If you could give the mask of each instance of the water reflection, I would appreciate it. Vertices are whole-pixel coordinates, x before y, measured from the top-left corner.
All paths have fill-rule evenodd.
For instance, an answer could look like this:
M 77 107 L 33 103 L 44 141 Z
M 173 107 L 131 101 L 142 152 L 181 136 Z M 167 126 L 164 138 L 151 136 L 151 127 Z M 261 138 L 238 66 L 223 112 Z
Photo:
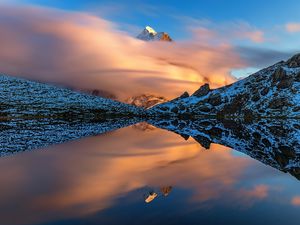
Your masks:
M 0 212 L 1 224 L 134 224 L 198 224 L 202 222 L 206 224 L 228 223 L 235 224 L 260 224 L 262 220 L 256 214 L 263 210 L 265 215 L 264 222 L 276 224 L 283 220 L 296 225 L 299 211 L 299 184 L 296 179 L 250 158 L 231 150 L 232 142 L 237 147 L 253 147 L 254 151 L 263 149 L 242 135 L 237 137 L 233 131 L 223 135 L 227 128 L 219 132 L 208 131 L 213 127 L 222 128 L 218 123 L 202 131 L 195 121 L 176 131 L 186 138 L 186 132 L 189 128 L 189 134 L 196 138 L 205 148 L 209 142 L 209 151 L 190 138 L 186 141 L 180 136 L 172 132 L 157 129 L 144 123 L 99 136 L 90 137 L 67 143 L 50 147 L 42 151 L 28 152 L 0 159 Z M 156 125 L 175 131 L 176 124 L 180 125 L 182 121 L 174 122 L 168 125 L 151 121 Z M 292 133 L 288 133 L 288 140 L 279 143 L 294 143 Z M 200 138 L 200 131 L 206 139 Z M 214 143 L 229 145 L 227 147 Z M 289 157 L 289 163 L 294 159 Z M 250 132 L 243 128 L 243 132 Z M 229 141 L 225 142 L 225 136 Z
M 262 119 L 248 123 L 237 120 L 228 120 L 222 121 L 209 119 L 209 120 L 202 119 L 200 120 L 171 120 L 149 121 L 153 124 L 158 127 L 172 131 L 181 135 L 186 139 L 191 136 L 202 146 L 209 150 L 211 143 L 214 143 L 223 145 L 244 153 L 252 157 L 253 158 L 282 171 L 290 173 L 298 179 L 300 179 L 300 120 L 278 120 Z
M 26 118 L 28 119 L 13 117 L 6 121 L 2 121 L 0 116 L 0 157 L 48 146 L 88 136 L 98 135 L 137 123 L 141 120 L 138 118 L 95 118 L 79 118 L 77 114 L 74 114 L 74 116 L 68 119 L 64 118 Z

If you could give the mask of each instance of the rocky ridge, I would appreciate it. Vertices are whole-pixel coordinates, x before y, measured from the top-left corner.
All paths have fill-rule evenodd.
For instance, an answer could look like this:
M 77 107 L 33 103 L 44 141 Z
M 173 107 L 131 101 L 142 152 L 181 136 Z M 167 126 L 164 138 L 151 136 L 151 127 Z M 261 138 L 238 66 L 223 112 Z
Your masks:
M 210 89 L 208 84 L 203 85 L 194 93 L 190 97 L 187 92 L 181 96 L 166 103 L 155 106 L 148 112 L 153 116 L 183 117 L 204 116 L 225 117 L 230 118 L 241 117 L 245 118 L 268 117 L 295 118 L 300 118 L 300 54 L 294 56 L 285 62 L 283 61 L 260 71 L 244 79 L 223 87 L 216 89 Z

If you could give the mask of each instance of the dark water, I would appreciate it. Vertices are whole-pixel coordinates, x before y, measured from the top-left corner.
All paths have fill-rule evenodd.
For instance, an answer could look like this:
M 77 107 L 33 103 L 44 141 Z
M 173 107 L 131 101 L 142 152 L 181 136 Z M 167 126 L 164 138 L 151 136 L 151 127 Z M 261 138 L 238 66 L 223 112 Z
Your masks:
M 297 127 L 294 122 L 287 123 L 287 128 L 277 121 L 273 122 L 267 121 L 270 125 L 268 129 L 259 122 L 243 127 L 214 124 L 211 128 L 199 132 L 201 124 L 194 122 L 185 125 L 177 121 L 172 123 L 151 121 L 157 126 L 175 131 L 181 135 L 143 123 L 95 136 L 89 137 L 41 149 L 0 158 L 0 225 L 31 224 L 41 225 L 134 224 L 216 224 L 299 224 L 300 202 L 300 183 L 298 179 L 298 131 L 291 127 Z M 203 122 L 203 127 L 210 127 Z M 232 150 L 232 146 L 238 150 Z

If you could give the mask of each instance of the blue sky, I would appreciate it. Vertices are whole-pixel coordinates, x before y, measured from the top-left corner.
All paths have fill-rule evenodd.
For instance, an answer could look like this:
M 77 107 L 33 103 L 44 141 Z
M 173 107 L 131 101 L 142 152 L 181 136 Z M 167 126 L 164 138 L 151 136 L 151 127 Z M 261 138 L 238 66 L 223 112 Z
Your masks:
M 106 0 L 99 1 L 95 0 L 89 0 L 85 1 L 79 0 L 22 0 L 17 2 L 25 4 L 35 4 L 43 6 L 48 6 L 68 10 L 83 11 L 90 12 L 104 16 L 117 22 L 127 23 L 139 26 L 143 26 L 150 24 L 161 29 L 166 29 L 175 36 L 181 36 L 175 32 L 178 28 L 178 19 L 175 17 L 191 17 L 197 19 L 206 19 L 211 20 L 217 23 L 222 23 L 226 21 L 234 21 L 241 20 L 247 22 L 256 27 L 263 29 L 271 29 L 289 22 L 300 22 L 300 16 L 299 11 L 300 5 L 300 1 L 294 0 L 261 1 L 257 0 L 248 1 L 232 0 L 204 0 L 190 1 L 168 0 L 163 1 L 159 0 L 145 1 L 136 0 L 124 1 L 116 0 L 112 1 Z
M 125 1 L 117 0 L 113 1 L 107 0 L 98 1 L 94 0 L 81 1 L 77 0 L 15 0 L 16 4 L 31 5 L 37 5 L 47 7 L 59 8 L 65 10 L 87 12 L 112 21 L 120 25 L 120 28 L 126 30 L 133 35 L 144 26 L 149 25 L 160 31 L 167 31 L 176 40 L 185 39 L 191 34 L 185 30 L 191 25 L 190 22 L 201 21 L 209 21 L 208 29 L 210 25 L 223 27 L 223 31 L 227 33 L 226 27 L 232 26 L 232 23 L 245 23 L 254 30 L 259 30 L 264 32 L 265 42 L 258 44 L 254 45 L 261 48 L 274 48 L 274 42 L 276 45 L 276 49 L 283 51 L 292 51 L 300 48 L 299 40 L 300 36 L 298 32 L 293 34 L 285 32 L 285 25 L 289 23 L 300 23 L 300 1 L 294 0 L 261 1 L 257 0 L 248 1 L 228 0 L 204 0 L 190 1 L 168 0 L 163 1 L 159 0 L 144 1 L 136 0 Z M 240 43 L 244 45 L 251 45 L 254 43 Z M 137 28 L 132 31 L 132 27 Z M 234 25 L 231 29 L 235 29 Z

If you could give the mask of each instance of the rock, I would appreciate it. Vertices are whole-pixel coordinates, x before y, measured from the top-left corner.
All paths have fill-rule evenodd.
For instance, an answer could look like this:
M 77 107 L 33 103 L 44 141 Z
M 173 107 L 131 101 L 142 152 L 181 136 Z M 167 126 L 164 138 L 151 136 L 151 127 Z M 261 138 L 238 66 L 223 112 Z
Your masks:
M 183 105 L 179 105 L 180 112 L 181 111 L 187 110 L 185 109 L 187 108 Z
M 291 111 L 295 112 L 299 112 L 300 110 L 300 106 L 298 106 L 292 109 L 294 110 Z
M 188 92 L 184 92 L 179 98 L 180 99 L 188 98 L 189 97 L 189 93 Z
M 283 107 L 288 105 L 288 102 L 286 98 L 275 98 L 277 99 L 273 99 L 269 104 L 269 108 L 274 109 L 279 109 L 283 108 Z
M 259 94 L 255 94 L 251 99 L 252 101 L 256 102 L 260 99 L 260 95 Z
M 298 54 L 292 57 L 292 58 L 287 61 L 288 66 L 291 68 L 299 67 L 300 65 L 300 54 Z
M 283 155 L 276 152 L 275 155 L 274 159 L 276 160 L 281 167 L 285 167 L 288 163 L 288 161 L 287 157 L 286 157 Z
M 269 90 L 269 88 L 265 88 L 259 93 L 264 96 L 268 94 Z
M 211 141 L 207 138 L 203 136 L 199 135 L 195 136 L 194 137 L 194 138 L 200 145 L 206 149 L 209 149 L 211 144 Z
M 171 112 L 176 113 L 178 113 L 179 109 L 176 107 L 175 107 L 171 109 Z
M 287 78 L 289 79 L 285 79 L 281 80 L 277 86 L 278 88 L 283 89 L 287 88 L 291 88 L 291 87 L 293 83 L 293 79 L 291 78 Z
M 216 106 L 220 105 L 222 102 L 222 100 L 220 94 L 214 94 L 216 95 L 212 95 L 209 99 L 208 101 L 211 105 Z
M 253 135 L 254 138 L 256 139 L 260 139 L 261 137 L 261 136 L 258 132 L 254 132 Z
M 206 106 L 201 106 L 203 107 L 199 107 L 198 110 L 202 112 L 210 112 L 211 110 L 212 109 Z
M 295 81 L 300 82 L 300 72 L 298 72 L 295 77 Z
M 272 77 L 273 78 L 273 82 L 275 82 L 283 80 L 285 77 L 286 79 L 286 74 L 285 70 L 281 67 L 276 70 L 275 71 Z
M 265 138 L 264 139 L 263 137 L 262 142 L 266 147 L 270 147 L 271 145 L 270 141 Z
M 202 85 L 199 89 L 192 94 L 192 96 L 201 97 L 207 95 L 210 91 L 210 89 L 209 84 L 205 83 L 207 84 Z
M 295 151 L 290 147 L 286 146 L 279 146 L 279 149 L 285 156 L 290 157 L 295 157 L 296 155 Z

